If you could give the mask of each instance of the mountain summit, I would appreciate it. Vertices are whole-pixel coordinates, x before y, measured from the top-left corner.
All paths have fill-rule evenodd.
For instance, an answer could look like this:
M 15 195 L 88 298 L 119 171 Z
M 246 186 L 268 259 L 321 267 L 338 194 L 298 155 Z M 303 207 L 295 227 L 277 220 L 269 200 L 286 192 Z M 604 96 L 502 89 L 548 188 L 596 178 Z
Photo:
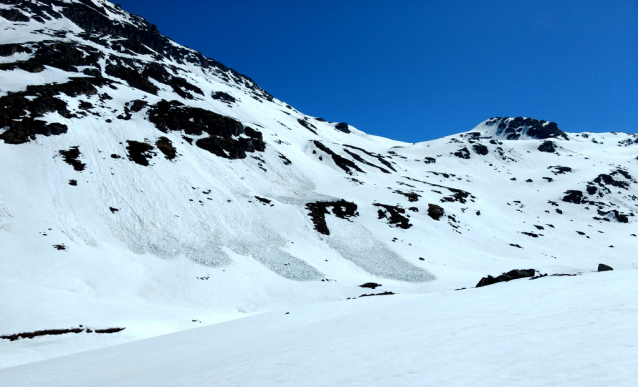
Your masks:
M 249 78 L 160 34 L 154 25 L 104 0 L 0 0 L 0 218 L 0 291 L 5 312 L 0 315 L 0 335 L 82 326 L 84 330 L 126 328 L 100 338 L 89 335 L 58 335 L 38 346 L 27 340 L 0 340 L 0 366 L 9 366 L 288 307 L 360 297 L 364 282 L 383 286 L 372 294 L 420 293 L 474 286 L 482 277 L 516 269 L 533 269 L 538 273 L 572 274 L 595 270 L 600 261 L 617 269 L 632 267 L 638 241 L 635 228 L 638 199 L 638 135 L 625 133 L 564 133 L 556 123 L 523 117 L 491 118 L 469 131 L 432 141 L 410 144 L 370 135 L 348 124 L 305 115 L 265 91 Z

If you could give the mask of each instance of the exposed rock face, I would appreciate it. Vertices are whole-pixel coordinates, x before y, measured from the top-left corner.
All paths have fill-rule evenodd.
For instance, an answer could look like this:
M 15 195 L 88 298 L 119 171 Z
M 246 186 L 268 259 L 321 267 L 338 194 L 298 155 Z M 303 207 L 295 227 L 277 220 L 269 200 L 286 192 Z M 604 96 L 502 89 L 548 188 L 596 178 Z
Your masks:
M 539 151 L 548 153 L 552 153 L 556 152 L 556 148 L 555 144 L 551 141 L 544 141 L 538 148 Z
M 145 166 L 149 166 L 149 160 L 157 154 L 153 151 L 154 147 L 149 144 L 132 140 L 128 140 L 127 143 L 128 159 L 140 165 Z
M 78 146 L 74 146 L 67 150 L 59 150 L 59 154 L 63 156 L 63 160 L 74 168 L 75 171 L 83 171 L 87 165 L 78 159 L 81 153 Z M 77 182 L 74 184 L 77 185 Z
M 408 229 L 413 226 L 409 221 L 409 215 L 403 215 L 406 213 L 405 209 L 399 206 L 394 206 L 385 204 L 375 203 L 373 204 L 381 209 L 378 210 L 378 219 L 387 219 L 389 225 L 393 225 L 396 227 L 404 229 Z
M 516 279 L 523 278 L 533 277 L 535 273 L 535 269 L 515 269 L 496 277 L 492 277 L 491 275 L 482 278 L 476 286 L 477 288 L 501 282 L 505 282 Z
M 341 122 L 335 125 L 335 129 L 345 133 L 351 133 L 351 132 L 347 123 L 343 122 Z
M 583 201 L 584 195 L 583 197 L 583 192 L 578 190 L 569 190 L 564 193 L 567 195 L 562 198 L 562 201 L 575 204 L 581 204 Z
M 336 153 L 319 141 L 316 140 L 312 143 L 318 148 L 331 156 L 336 165 L 342 169 L 347 173 L 351 175 L 353 172 L 353 170 L 358 172 L 365 173 L 357 164 L 352 161 L 345 158 Z
M 235 103 L 236 99 L 232 96 L 229 94 L 225 92 L 218 91 L 212 93 L 212 98 L 216 100 L 218 100 L 229 103 Z
M 466 146 L 453 153 L 453 155 L 462 159 L 470 159 L 470 153 Z
M 42 117 L 48 113 L 58 113 L 61 117 L 68 118 L 77 117 L 68 110 L 66 102 L 56 96 L 63 94 L 72 97 L 83 95 L 95 95 L 97 91 L 96 86 L 102 86 L 110 83 L 110 81 L 102 79 L 72 78 L 69 82 L 62 84 L 49 84 L 37 86 L 29 86 L 26 91 L 9 94 L 0 98 L 0 128 L 9 127 L 0 136 L 5 143 L 14 144 L 25 143 L 35 139 L 36 134 L 47 136 L 65 134 L 69 128 L 64 124 L 55 122 L 49 123 L 38 118 Z
M 428 215 L 433 219 L 438 221 L 445 213 L 444 209 L 440 206 L 435 204 L 428 204 Z
M 342 219 L 348 219 L 359 215 L 357 211 L 357 204 L 343 200 L 338 201 L 324 201 L 314 202 L 306 204 L 306 208 L 310 211 L 308 214 L 311 218 L 315 226 L 315 230 L 324 235 L 330 235 L 330 231 L 327 226 L 325 218 L 325 215 L 331 213 L 327 210 L 331 208 L 334 215 Z
M 613 269 L 612 267 L 601 263 L 601 264 L 598 265 L 598 272 L 607 271 L 612 271 Z
M 183 130 L 187 135 L 198 136 L 206 133 L 210 136 L 196 141 L 196 145 L 220 157 L 232 159 L 241 159 L 246 158 L 246 152 L 263 152 L 265 148 L 262 133 L 249 127 L 244 128 L 241 123 L 232 118 L 199 108 L 188 107 L 177 101 L 170 102 L 163 100 L 150 108 L 148 113 L 149 119 L 161 132 L 178 131 Z M 235 138 L 244 134 L 246 137 Z
M 532 138 L 538 139 L 561 138 L 569 140 L 568 136 L 558 128 L 557 124 L 553 122 L 524 117 L 505 118 L 501 117 L 496 117 L 488 119 L 485 125 L 492 126 L 497 125 L 496 135 L 504 137 L 509 140 L 516 140 L 525 135 Z
M 474 144 L 473 147 L 474 152 L 480 155 L 487 155 L 489 152 L 487 146 L 480 144 Z
M 160 137 L 156 142 L 156 147 L 164 154 L 167 159 L 171 160 L 175 159 L 176 155 L 176 150 L 171 141 L 171 140 L 165 137 Z

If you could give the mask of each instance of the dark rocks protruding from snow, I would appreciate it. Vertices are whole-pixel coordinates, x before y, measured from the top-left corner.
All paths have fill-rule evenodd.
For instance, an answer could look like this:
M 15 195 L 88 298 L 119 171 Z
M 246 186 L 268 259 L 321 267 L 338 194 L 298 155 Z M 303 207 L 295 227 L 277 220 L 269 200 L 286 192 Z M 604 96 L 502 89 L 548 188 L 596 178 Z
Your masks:
M 359 287 L 366 288 L 376 289 L 376 287 L 378 287 L 382 286 L 381 284 L 372 282 L 368 282 L 361 285 L 359 285 Z
M 42 336 L 59 335 L 70 333 L 79 333 L 83 332 L 90 333 L 98 333 L 105 334 L 116 333 L 121 331 L 125 329 L 124 327 L 118 327 L 102 329 L 94 329 L 84 328 L 81 324 L 78 328 L 60 329 L 53 329 L 19 333 L 10 335 L 0 336 L 0 339 L 4 339 L 8 340 L 13 341 L 20 339 L 32 339 L 36 337 Z
M 601 174 L 594 179 L 590 184 L 594 184 L 595 183 L 602 187 L 611 186 L 628 190 L 630 183 L 636 183 L 635 179 L 625 170 L 618 168 L 609 174 Z M 608 187 L 606 191 L 609 191 Z
M 615 220 L 620 223 L 629 223 L 629 220 L 628 215 L 620 212 L 617 210 L 613 209 L 609 211 L 606 211 L 598 210 L 598 215 L 602 216 L 604 218 L 594 217 L 594 219 L 599 220 L 603 220 L 607 221 L 614 220 Z
M 149 161 L 157 153 L 153 152 L 154 148 L 152 145 L 142 142 L 131 140 L 127 140 L 127 144 L 128 159 L 140 165 L 149 166 Z
M 427 164 L 432 164 L 436 163 L 436 159 L 432 157 L 425 157 L 424 159 L 424 163 Z
M 564 166 L 551 166 L 547 168 L 552 170 L 551 171 L 551 172 L 556 175 L 562 174 L 569 173 L 573 172 L 572 168 Z
M 130 105 L 129 109 L 134 112 L 138 112 L 148 105 L 149 104 L 145 101 L 137 99 L 138 100 L 135 100 L 131 101 L 129 105 Z
M 564 193 L 567 195 L 562 198 L 562 201 L 575 204 L 579 204 L 583 203 L 583 192 L 579 190 L 569 190 Z
M 470 154 L 469 150 L 465 147 L 453 153 L 453 155 L 462 159 L 470 159 Z
M 171 141 L 171 140 L 166 137 L 159 137 L 155 144 L 158 149 L 163 153 L 168 160 L 172 160 L 175 159 L 176 155 L 176 150 Z
M 378 169 L 382 172 L 385 173 L 389 174 L 392 172 L 390 172 L 384 168 L 378 166 L 374 164 L 367 161 L 360 156 L 354 152 L 344 148 L 344 151 L 349 155 L 355 159 L 356 161 L 361 163 Z
M 557 124 L 553 122 L 524 117 L 502 118 L 504 117 L 493 117 L 486 121 L 486 126 L 497 126 L 496 135 L 505 137 L 508 140 L 516 140 L 524 135 L 537 139 L 562 138 L 569 141 L 568 135 L 558 128 Z
M 377 296 L 388 295 L 392 295 L 396 294 L 396 293 L 389 291 L 385 291 L 385 292 L 373 294 L 363 294 L 358 297 L 362 297 Z
M 69 82 L 61 84 L 49 84 L 33 86 L 28 86 L 26 91 L 9 94 L 0 98 L 0 128 L 8 128 L 0 135 L 0 139 L 9 144 L 20 144 L 35 140 L 37 134 L 47 136 L 65 134 L 69 128 L 64 124 L 55 122 L 50 123 L 37 119 L 47 114 L 55 112 L 66 119 L 76 117 L 67 109 L 67 103 L 61 99 L 54 97 L 62 93 L 69 97 L 76 97 L 82 95 L 97 95 L 97 87 L 112 83 L 103 79 L 81 78 L 70 78 Z
M 605 264 L 600 263 L 597 270 L 598 272 L 607 271 L 612 271 L 613 269 L 612 267 Z
M 393 225 L 396 227 L 404 229 L 408 229 L 413 226 L 409 221 L 408 217 L 403 215 L 406 213 L 405 209 L 399 206 L 395 206 L 383 204 L 375 203 L 372 205 L 379 207 L 378 214 L 378 219 L 388 218 L 388 224 Z
M 59 154 L 63 156 L 63 160 L 69 165 L 73 166 L 74 170 L 79 171 L 83 171 L 87 165 L 78 159 L 81 154 L 78 146 L 74 146 L 67 150 L 59 150 Z
M 335 127 L 336 130 L 346 133 L 351 133 L 350 129 L 348 124 L 344 122 L 341 122 L 335 125 Z
M 535 269 L 515 269 L 496 277 L 492 277 L 491 275 L 482 278 L 476 286 L 477 288 L 501 282 L 505 282 L 517 279 L 524 278 L 533 277 L 535 273 Z
M 538 148 L 539 151 L 549 153 L 555 153 L 557 148 L 556 148 L 555 144 L 551 141 L 544 141 Z
M 438 221 L 445 213 L 444 209 L 440 206 L 435 204 L 428 204 L 428 216 L 429 216 L 433 219 Z
M 405 196 L 408 200 L 410 202 L 417 202 L 419 198 L 422 196 L 414 192 L 407 192 L 399 190 L 396 190 L 392 192 L 398 194 Z
M 157 95 L 159 88 L 139 71 L 133 68 L 120 64 L 108 64 L 105 69 L 105 73 L 110 76 L 121 79 L 127 82 L 129 86 L 146 92 L 150 94 Z
M 314 134 L 317 135 L 317 129 L 314 125 L 307 121 L 303 119 L 297 119 L 298 123 L 310 131 Z
M 313 142 L 315 146 L 324 152 L 330 155 L 337 166 L 343 170 L 347 173 L 351 175 L 353 170 L 363 173 L 366 173 L 357 166 L 354 162 L 343 157 L 336 153 L 319 141 L 315 140 Z
M 2 44 L 4 45 L 0 45 L 0 56 L 1 56 L 5 57 L 10 56 L 16 53 L 25 53 L 29 54 L 33 53 L 33 50 L 32 50 L 28 47 L 18 44 Z
M 331 208 L 333 214 L 339 218 L 347 220 L 352 217 L 358 216 L 357 205 L 354 203 L 343 200 L 337 201 L 323 201 L 307 203 L 305 208 L 310 211 L 308 214 L 313 222 L 315 230 L 325 235 L 330 235 L 330 231 L 327 226 L 325 215 L 331 213 L 327 210 Z
M 395 172 L 396 172 L 396 170 L 392 165 L 391 163 L 386 160 L 385 160 L 384 156 L 381 155 L 373 152 L 368 151 L 362 148 L 346 144 L 343 144 L 344 147 L 350 148 L 362 152 L 371 157 L 375 158 L 382 164 L 391 170 Z M 350 154 L 352 153 L 347 152 Z
M 149 112 L 149 120 L 162 132 L 183 130 L 187 135 L 200 136 L 205 132 L 210 136 L 196 140 L 197 146 L 218 156 L 231 159 L 242 159 L 246 157 L 246 152 L 265 151 L 265 145 L 262 133 L 249 127 L 244 128 L 241 123 L 234 119 L 200 108 L 187 107 L 177 101 L 170 102 L 163 100 L 152 106 Z M 243 137 L 235 138 L 244 134 L 249 138 Z
M 212 93 L 212 97 L 213 99 L 228 103 L 235 103 L 236 99 L 228 93 L 220 91 L 218 91 Z
M 474 152 L 480 155 L 487 155 L 489 152 L 488 148 L 484 145 L 480 144 L 474 144 L 473 147 Z

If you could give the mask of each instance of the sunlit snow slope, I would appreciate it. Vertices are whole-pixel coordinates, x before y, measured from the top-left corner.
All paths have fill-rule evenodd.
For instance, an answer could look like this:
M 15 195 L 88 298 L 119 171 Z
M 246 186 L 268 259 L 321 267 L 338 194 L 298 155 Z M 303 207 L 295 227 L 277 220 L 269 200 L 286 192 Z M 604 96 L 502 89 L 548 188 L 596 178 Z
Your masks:
M 468 132 L 414 145 L 369 135 L 347 124 L 309 117 L 265 92 L 250 79 L 159 34 L 155 26 L 103 0 L 0 1 L 0 317 L 0 336 L 49 329 L 121 327 L 125 330 L 111 334 L 68 334 L 0 342 L 0 368 L 280 309 L 360 296 L 371 291 L 357 287 L 367 281 L 382 283 L 382 291 L 409 294 L 474 286 L 483 276 L 513 269 L 536 269 L 540 274 L 593 272 L 602 261 L 617 270 L 636 268 L 638 183 L 638 135 L 623 133 L 563 133 L 555 123 L 528 118 L 491 118 Z
M 15 386 L 185 386 L 206 385 L 235 386 L 415 386 L 433 385 L 454 386 L 634 386 L 638 373 L 638 324 L 638 270 L 590 273 L 577 277 L 548 277 L 534 281 L 522 280 L 458 292 L 453 291 L 424 295 L 373 297 L 359 300 L 323 303 L 290 310 L 288 314 L 281 311 L 59 358 L 0 371 L 0 384 Z

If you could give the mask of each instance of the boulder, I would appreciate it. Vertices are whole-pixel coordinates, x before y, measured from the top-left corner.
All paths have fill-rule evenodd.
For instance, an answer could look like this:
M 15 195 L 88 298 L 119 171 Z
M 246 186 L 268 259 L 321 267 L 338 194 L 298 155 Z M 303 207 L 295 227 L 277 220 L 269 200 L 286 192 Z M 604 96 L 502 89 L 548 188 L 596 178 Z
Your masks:
M 496 277 L 492 277 L 491 275 L 482 278 L 476 286 L 477 288 L 501 282 L 505 282 L 521 278 L 533 277 L 535 273 L 535 269 L 515 269 Z
M 544 141 L 538 148 L 538 150 L 542 152 L 553 153 L 556 151 L 556 147 L 554 143 L 551 141 Z
M 438 221 L 445 213 L 444 209 L 440 206 L 435 204 L 428 204 L 428 215 L 433 219 Z
M 598 266 L 598 272 L 607 271 L 612 271 L 613 269 L 613 268 L 607 265 L 600 263 Z

